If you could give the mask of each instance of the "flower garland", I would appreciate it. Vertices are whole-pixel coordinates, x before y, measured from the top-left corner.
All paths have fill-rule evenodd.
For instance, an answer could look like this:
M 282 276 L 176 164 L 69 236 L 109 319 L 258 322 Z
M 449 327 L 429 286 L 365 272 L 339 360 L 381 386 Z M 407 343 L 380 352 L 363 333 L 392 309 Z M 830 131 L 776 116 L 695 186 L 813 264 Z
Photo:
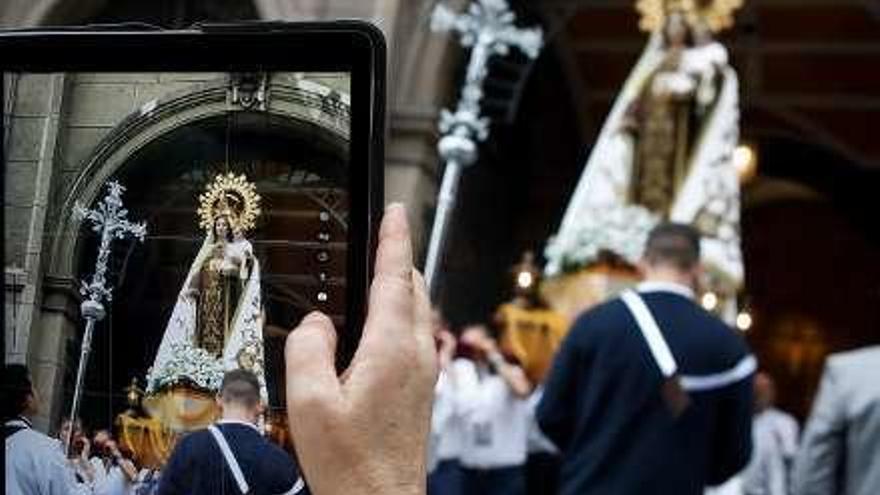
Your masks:
M 545 258 L 550 259 L 559 259 L 562 273 L 571 273 L 603 259 L 603 254 L 610 253 L 635 266 L 643 253 L 648 234 L 658 223 L 658 218 L 642 206 L 628 205 L 605 208 L 593 208 L 581 214 L 582 222 L 564 244 L 559 238 L 551 239 L 545 251 Z
M 191 384 L 210 392 L 216 392 L 220 388 L 224 374 L 224 368 L 221 360 L 215 358 L 203 348 L 192 347 L 188 342 L 171 344 L 171 357 L 160 370 L 149 368 L 147 376 L 147 394 L 154 393 L 172 386 L 182 384 Z

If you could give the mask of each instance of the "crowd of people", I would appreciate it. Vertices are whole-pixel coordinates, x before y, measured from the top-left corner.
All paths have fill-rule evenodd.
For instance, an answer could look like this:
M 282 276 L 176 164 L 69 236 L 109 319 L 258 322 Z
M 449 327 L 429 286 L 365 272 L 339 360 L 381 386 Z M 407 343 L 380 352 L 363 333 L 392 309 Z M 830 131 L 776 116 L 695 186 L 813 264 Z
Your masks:
M 467 325 L 458 339 L 441 325 L 437 330 L 440 368 L 431 426 L 428 494 L 507 494 L 524 493 L 529 482 L 527 462 L 530 453 L 556 453 L 539 432 L 534 420 L 535 390 L 521 367 L 509 361 L 501 352 L 496 338 L 486 325 Z M 534 482 L 537 472 L 530 475 Z
M 795 417 L 775 407 L 775 385 L 770 374 L 757 371 L 758 363 L 739 334 L 696 303 L 694 289 L 700 274 L 700 237 L 696 230 L 684 225 L 664 224 L 651 232 L 640 268 L 644 282 L 579 316 L 556 354 L 551 372 L 543 383 L 530 383 L 512 357 L 503 355 L 487 326 L 465 325 L 457 338 L 435 316 L 441 373 L 436 389 L 429 452 L 428 495 L 453 495 L 477 493 L 535 494 L 631 493 L 745 495 L 876 493 L 880 466 L 866 453 L 878 447 L 878 415 L 872 414 L 880 400 L 879 388 L 857 372 L 856 363 L 878 367 L 880 352 L 877 348 L 831 358 L 803 439 Z M 845 366 L 853 383 L 839 382 Z
M 158 490 L 159 471 L 148 467 L 137 467 L 130 453 L 121 447 L 108 429 L 97 429 L 90 435 L 79 420 L 62 419 L 54 437 L 47 436 L 33 430 L 30 418 L 39 412 L 40 400 L 30 380 L 28 369 L 21 364 L 10 364 L 3 367 L 3 398 L 2 405 L 4 422 L 3 433 L 6 444 L 5 488 L 7 494 L 63 494 L 154 495 Z
M 812 413 L 799 440 L 796 421 L 773 407 L 773 381 L 757 372 L 757 364 L 740 336 L 693 302 L 694 277 L 699 271 L 699 237 L 688 226 L 664 225 L 651 232 L 643 262 L 644 284 L 586 312 L 571 327 L 543 384 L 531 383 L 521 368 L 501 352 L 490 328 L 469 324 L 456 339 L 432 314 L 423 279 L 412 267 L 412 251 L 403 208 L 389 207 L 382 225 L 367 319 L 359 347 L 348 370 L 340 376 L 335 369 L 336 333 L 328 316 L 313 312 L 290 334 L 285 351 L 288 418 L 297 453 L 296 463 L 260 435 L 255 425 L 261 412 L 258 381 L 251 373 L 238 370 L 226 374 L 218 399 L 223 413 L 219 423 L 183 437 L 155 484 L 135 468 L 106 430 L 88 437 L 77 423 L 67 423 L 59 435 L 74 437 L 72 458 L 66 458 L 60 441 L 33 430 L 28 418 L 38 412 L 39 399 L 24 365 L 5 365 L 2 380 L 3 435 L 6 443 L 6 494 L 110 493 L 115 482 L 134 493 L 311 493 L 319 495 L 366 493 L 409 495 L 431 494 L 522 494 L 533 479 L 556 479 L 554 494 L 701 494 L 710 485 L 739 494 L 872 494 L 880 492 L 880 384 L 872 375 L 880 366 L 880 349 L 873 348 L 830 357 Z

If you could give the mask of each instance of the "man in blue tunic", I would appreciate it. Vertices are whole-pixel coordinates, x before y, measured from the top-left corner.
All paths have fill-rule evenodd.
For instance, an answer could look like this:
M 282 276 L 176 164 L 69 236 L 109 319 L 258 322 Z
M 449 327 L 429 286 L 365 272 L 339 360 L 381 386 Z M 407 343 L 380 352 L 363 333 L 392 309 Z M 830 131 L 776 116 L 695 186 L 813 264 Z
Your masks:
M 686 225 L 665 223 L 650 233 L 641 265 L 645 281 L 636 288 L 581 315 L 558 351 L 537 411 L 539 426 L 564 453 L 560 478 L 560 494 L 702 494 L 705 487 L 720 484 L 744 468 L 751 453 L 752 379 L 756 364 L 745 343 L 730 327 L 695 303 L 693 290 L 700 272 L 700 243 L 698 231 Z
M 226 373 L 221 388 L 219 400 L 222 410 L 222 419 L 207 429 L 191 433 L 180 440 L 162 473 L 159 489 L 159 495 L 191 494 L 306 494 L 307 490 L 295 464 L 287 453 L 264 438 L 257 429 L 256 424 L 262 409 L 258 380 L 252 372 L 240 369 Z

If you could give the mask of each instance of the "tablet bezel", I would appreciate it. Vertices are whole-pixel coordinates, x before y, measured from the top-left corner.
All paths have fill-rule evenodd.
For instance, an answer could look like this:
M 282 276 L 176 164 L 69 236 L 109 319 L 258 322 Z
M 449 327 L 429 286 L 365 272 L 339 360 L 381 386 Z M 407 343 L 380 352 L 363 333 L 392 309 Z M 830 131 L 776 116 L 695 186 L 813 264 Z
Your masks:
M 349 175 L 349 223 L 347 243 L 346 328 L 338 330 L 337 368 L 344 369 L 357 347 L 365 317 L 367 296 L 372 273 L 378 226 L 384 200 L 383 177 L 385 119 L 385 44 L 383 34 L 371 24 L 357 21 L 303 23 L 261 22 L 206 24 L 186 30 L 134 30 L 127 26 L 93 26 L 0 31 L 0 74 L 7 72 L 43 73 L 58 72 L 252 72 L 260 71 L 311 72 L 349 72 L 351 76 L 351 107 Z M 0 195 L 5 195 L 5 172 L 0 180 Z M 0 105 L 5 96 L 0 77 Z M 0 158 L 6 156 L 0 139 Z

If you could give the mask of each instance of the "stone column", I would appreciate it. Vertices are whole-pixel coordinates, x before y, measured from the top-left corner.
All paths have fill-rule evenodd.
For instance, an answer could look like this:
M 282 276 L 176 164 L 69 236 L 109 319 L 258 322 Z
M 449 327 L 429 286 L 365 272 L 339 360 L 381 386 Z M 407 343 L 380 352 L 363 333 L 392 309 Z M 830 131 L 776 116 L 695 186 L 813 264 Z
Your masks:
M 53 426 L 57 425 L 67 405 L 63 402 L 65 386 L 65 376 L 69 369 L 75 373 L 77 362 L 68 363 L 68 345 L 74 341 L 80 323 L 79 314 L 80 297 L 77 288 L 77 282 L 72 278 L 47 277 L 44 283 L 41 310 L 36 327 L 40 330 L 31 339 L 29 352 L 30 356 L 29 364 L 40 401 L 41 408 L 38 415 L 34 420 L 36 428 L 46 432 Z
M 5 324 L 6 347 L 5 355 L 8 362 L 25 362 L 38 304 L 43 272 L 43 243 L 51 233 L 45 231 L 47 209 L 58 150 L 58 131 L 65 86 L 65 75 L 28 74 L 18 77 L 10 106 L 6 172 L 5 236 L 6 305 L 7 316 Z

